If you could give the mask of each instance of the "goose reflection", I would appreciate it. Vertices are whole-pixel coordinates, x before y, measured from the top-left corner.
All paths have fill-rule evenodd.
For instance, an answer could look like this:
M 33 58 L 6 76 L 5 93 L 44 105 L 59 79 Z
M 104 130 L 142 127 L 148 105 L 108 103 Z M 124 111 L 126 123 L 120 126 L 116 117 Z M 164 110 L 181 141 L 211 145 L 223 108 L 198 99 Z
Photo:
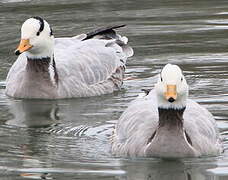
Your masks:
M 24 178 L 33 179 L 53 179 L 52 174 L 47 171 L 47 169 L 52 167 L 52 162 L 51 164 L 50 158 L 52 155 L 48 146 L 53 137 L 49 136 L 44 136 L 41 134 L 36 132 L 35 129 L 25 130 L 25 132 L 27 135 L 25 140 L 20 149 L 22 154 L 21 164 L 21 168 L 17 170 L 20 172 L 20 176 Z
M 217 166 L 213 164 L 213 162 L 208 163 L 208 164 L 204 162 L 202 163 L 198 162 L 194 163 L 191 160 L 191 163 L 180 161 L 170 161 L 164 160 L 158 161 L 154 160 L 150 161 L 146 160 L 137 160 L 137 162 L 130 162 L 130 164 L 127 163 L 127 164 L 124 169 L 127 173 L 127 177 L 120 177 L 120 180 L 130 179 L 133 180 L 165 180 L 205 180 L 208 178 L 204 173 L 207 169 L 216 167 Z
M 90 127 L 96 125 L 98 119 L 100 120 L 104 119 L 104 121 L 116 118 L 114 113 L 107 115 L 107 119 L 104 118 L 104 114 L 106 113 L 106 100 L 110 99 L 109 95 L 106 98 L 95 98 L 97 97 L 89 98 L 81 98 L 69 100 L 20 100 L 8 99 L 7 102 L 8 103 L 7 110 L 7 115 L 8 119 L 3 123 L 5 124 L 18 127 L 40 128 L 44 128 L 48 127 L 49 132 L 54 132 L 61 131 L 64 135 L 66 130 L 73 129 L 79 127 L 84 127 L 87 129 L 88 125 Z M 97 104 L 98 101 L 103 101 L 104 103 Z
M 58 122 L 59 118 L 58 114 L 59 110 L 57 103 L 54 101 L 25 100 L 11 100 L 9 104 L 9 111 L 13 114 L 13 118 L 7 121 L 7 124 L 10 125 L 22 127 L 33 127 L 31 128 L 38 127 L 46 127 L 50 125 Z

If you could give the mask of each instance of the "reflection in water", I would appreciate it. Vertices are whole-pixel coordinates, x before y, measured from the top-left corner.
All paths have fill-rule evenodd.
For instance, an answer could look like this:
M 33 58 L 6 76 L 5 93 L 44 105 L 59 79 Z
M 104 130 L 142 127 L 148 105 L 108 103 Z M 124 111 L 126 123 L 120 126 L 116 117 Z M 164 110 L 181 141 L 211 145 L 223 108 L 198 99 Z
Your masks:
M 22 168 L 18 171 L 22 171 L 22 173 L 20 173 L 20 176 L 25 178 L 42 179 L 52 179 L 50 173 L 45 172 L 44 173 L 42 169 L 46 168 L 48 165 L 51 166 L 51 163 L 49 162 L 45 162 L 38 159 L 40 158 L 35 155 L 27 145 L 24 145 L 22 148 L 22 150 L 24 154 L 22 158 Z M 31 169 L 40 169 L 40 172 L 32 172 L 28 170 Z
M 110 121 L 109 123 L 98 125 L 101 123 L 97 120 L 101 117 L 101 121 L 103 120 L 111 120 L 116 118 L 111 114 L 115 114 L 115 110 L 110 114 L 106 114 L 101 111 L 106 111 L 106 104 L 97 104 L 97 101 L 100 101 L 101 97 L 93 97 L 91 98 L 80 99 L 58 100 L 54 101 L 42 100 L 14 100 L 12 99 L 8 100 L 8 107 L 7 111 L 9 119 L 6 123 L 7 125 L 19 127 L 38 128 L 43 132 L 61 135 L 76 136 L 80 136 L 84 135 L 91 136 L 98 136 L 105 138 L 111 135 L 115 122 Z M 106 116 L 109 118 L 104 119 L 104 116 Z M 92 108 L 96 105 L 96 109 Z M 109 98 L 107 95 L 107 101 Z M 36 130 L 39 131 L 39 129 Z
M 159 161 L 153 160 L 147 160 L 149 159 L 142 161 L 138 160 L 126 164 L 124 170 L 128 172 L 126 177 L 121 177 L 120 180 L 126 180 L 124 179 L 135 180 L 206 180 L 207 178 L 204 173 L 205 173 L 206 169 L 215 167 L 217 166 L 211 164 L 207 164 L 207 162 L 202 163 L 193 163 L 185 162 L 185 160 L 181 161 L 158 160 Z
M 59 119 L 58 114 L 59 109 L 56 103 L 53 101 L 24 100 L 11 100 L 9 106 L 10 111 L 14 116 L 14 118 L 8 121 L 7 124 L 10 125 L 22 127 L 45 127 L 58 122 Z
M 54 136 L 46 136 L 46 134 L 43 134 L 39 132 L 33 130 L 33 129 L 23 130 L 22 135 L 24 138 L 23 142 L 19 142 L 19 149 L 18 149 L 20 156 L 19 155 L 20 161 L 21 166 L 12 167 L 11 170 L 17 172 L 22 177 L 32 179 L 52 179 L 52 175 L 48 172 L 45 171 L 46 168 L 51 168 L 52 166 L 51 160 L 53 155 L 53 151 L 50 151 L 49 143 L 53 141 Z M 33 124 L 31 118 L 30 120 L 24 124 L 37 127 L 37 123 Z M 42 118 L 42 116 L 38 116 L 38 117 Z M 35 107 L 34 105 L 33 108 Z

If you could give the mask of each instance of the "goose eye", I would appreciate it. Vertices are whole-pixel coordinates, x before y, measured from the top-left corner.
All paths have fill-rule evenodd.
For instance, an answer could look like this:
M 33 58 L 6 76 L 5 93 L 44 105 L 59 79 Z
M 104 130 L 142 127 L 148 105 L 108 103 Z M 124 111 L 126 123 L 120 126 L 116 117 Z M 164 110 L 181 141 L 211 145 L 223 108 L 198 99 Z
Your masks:
M 162 83 L 163 79 L 161 76 L 161 81 Z
M 181 81 L 183 81 L 183 77 L 181 77 Z

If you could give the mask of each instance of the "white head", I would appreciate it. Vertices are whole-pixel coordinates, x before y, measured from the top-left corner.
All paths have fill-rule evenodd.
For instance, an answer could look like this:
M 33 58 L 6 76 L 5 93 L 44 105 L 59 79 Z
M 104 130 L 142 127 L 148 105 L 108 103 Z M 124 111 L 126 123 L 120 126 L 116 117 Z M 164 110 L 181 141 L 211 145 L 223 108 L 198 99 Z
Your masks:
M 181 109 L 186 107 L 186 102 L 188 95 L 188 86 L 183 74 L 181 70 L 177 65 L 167 64 L 162 70 L 157 83 L 155 86 L 155 88 L 157 95 L 158 106 L 159 108 L 172 109 Z
M 34 17 L 26 20 L 23 24 L 21 28 L 21 40 L 20 44 L 15 52 L 16 56 L 24 52 L 26 52 L 26 56 L 32 59 L 38 59 L 44 57 L 50 57 L 53 55 L 54 47 L 54 37 L 52 33 L 52 31 L 49 25 L 46 21 L 39 17 Z

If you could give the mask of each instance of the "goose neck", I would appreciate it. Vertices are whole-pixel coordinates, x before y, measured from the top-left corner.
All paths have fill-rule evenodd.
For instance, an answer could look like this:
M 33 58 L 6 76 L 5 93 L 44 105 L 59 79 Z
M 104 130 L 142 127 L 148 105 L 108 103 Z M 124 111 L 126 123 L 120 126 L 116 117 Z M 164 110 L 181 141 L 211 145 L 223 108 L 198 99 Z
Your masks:
M 27 71 L 36 72 L 43 72 L 41 73 L 49 72 L 49 67 L 51 63 L 51 59 L 50 57 L 36 58 L 32 59 L 32 58 L 27 57 L 27 64 L 26 69 Z
M 29 75 L 30 76 L 34 78 L 39 78 L 43 79 L 48 80 L 54 85 L 57 85 L 58 83 L 58 74 L 55 61 L 54 58 L 54 56 L 50 57 L 34 58 L 31 58 L 27 57 L 27 61 L 26 70 Z
M 172 127 L 181 128 L 182 130 L 183 126 L 183 122 L 184 120 L 183 118 L 183 114 L 185 110 L 185 107 L 180 109 L 170 109 L 160 108 L 159 106 L 158 110 L 159 116 L 159 127 Z

